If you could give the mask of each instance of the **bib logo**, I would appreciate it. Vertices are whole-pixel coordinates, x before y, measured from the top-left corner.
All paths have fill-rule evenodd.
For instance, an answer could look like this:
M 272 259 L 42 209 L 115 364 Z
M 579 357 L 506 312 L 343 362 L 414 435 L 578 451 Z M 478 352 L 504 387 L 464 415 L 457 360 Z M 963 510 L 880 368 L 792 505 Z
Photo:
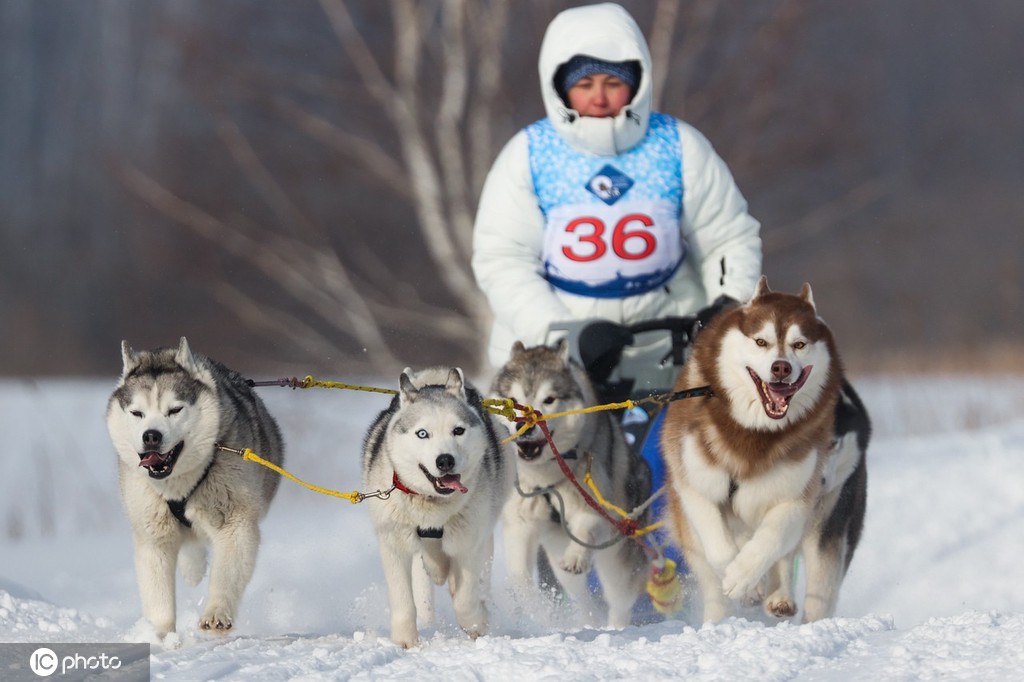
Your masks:
M 607 205 L 613 205 L 633 186 L 634 181 L 616 168 L 610 165 L 604 165 L 587 183 L 586 188 Z

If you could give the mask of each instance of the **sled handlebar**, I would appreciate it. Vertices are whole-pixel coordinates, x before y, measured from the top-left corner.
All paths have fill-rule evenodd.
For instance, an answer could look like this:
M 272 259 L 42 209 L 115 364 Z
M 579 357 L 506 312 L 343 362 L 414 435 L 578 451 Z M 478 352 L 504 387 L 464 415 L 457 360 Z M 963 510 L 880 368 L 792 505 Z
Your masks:
M 697 316 L 674 316 L 639 322 L 624 327 L 634 334 L 652 331 L 669 331 L 675 333 L 685 333 L 688 337 L 697 321 Z

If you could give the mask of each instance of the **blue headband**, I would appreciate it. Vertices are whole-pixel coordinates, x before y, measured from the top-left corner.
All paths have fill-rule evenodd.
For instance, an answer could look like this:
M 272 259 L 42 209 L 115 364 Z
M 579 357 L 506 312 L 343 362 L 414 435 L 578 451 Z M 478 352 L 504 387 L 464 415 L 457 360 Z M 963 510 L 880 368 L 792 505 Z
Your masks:
M 580 80 L 598 73 L 602 73 L 614 76 L 623 82 L 635 93 L 640 79 L 640 64 L 635 60 L 619 62 L 608 62 L 584 55 L 576 55 L 559 67 L 554 79 L 556 88 L 559 94 L 564 99 L 568 90 Z

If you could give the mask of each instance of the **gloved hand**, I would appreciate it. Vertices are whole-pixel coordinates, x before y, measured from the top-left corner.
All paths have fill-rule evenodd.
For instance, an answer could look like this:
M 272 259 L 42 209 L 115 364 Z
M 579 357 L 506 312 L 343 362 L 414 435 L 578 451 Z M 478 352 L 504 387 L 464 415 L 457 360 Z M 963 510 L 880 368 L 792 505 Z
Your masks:
M 718 297 L 714 302 L 698 311 L 696 315 L 696 321 L 691 333 L 691 340 L 718 314 L 726 309 L 739 304 L 737 300 L 723 294 Z

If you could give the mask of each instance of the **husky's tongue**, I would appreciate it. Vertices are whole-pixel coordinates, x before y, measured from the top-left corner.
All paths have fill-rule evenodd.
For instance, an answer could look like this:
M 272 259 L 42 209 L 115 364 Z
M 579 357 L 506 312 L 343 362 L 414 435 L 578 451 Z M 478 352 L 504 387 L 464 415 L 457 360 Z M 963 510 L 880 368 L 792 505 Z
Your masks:
M 467 493 L 468 489 L 461 483 L 460 475 L 456 474 L 447 474 L 436 479 L 438 487 L 463 493 Z
M 784 384 L 765 384 L 765 408 L 767 413 L 771 416 L 783 416 L 788 409 L 789 399 L 795 392 Z
M 169 457 L 158 452 L 147 452 L 145 456 L 140 459 L 139 466 L 146 467 L 162 466 L 166 464 Z
M 786 415 L 791 399 L 802 387 L 811 373 L 812 365 L 807 365 L 801 372 L 797 380 L 791 383 L 779 382 L 768 383 L 761 380 L 755 371 L 748 368 L 749 373 L 754 381 L 760 395 L 765 412 L 772 419 L 781 419 Z

